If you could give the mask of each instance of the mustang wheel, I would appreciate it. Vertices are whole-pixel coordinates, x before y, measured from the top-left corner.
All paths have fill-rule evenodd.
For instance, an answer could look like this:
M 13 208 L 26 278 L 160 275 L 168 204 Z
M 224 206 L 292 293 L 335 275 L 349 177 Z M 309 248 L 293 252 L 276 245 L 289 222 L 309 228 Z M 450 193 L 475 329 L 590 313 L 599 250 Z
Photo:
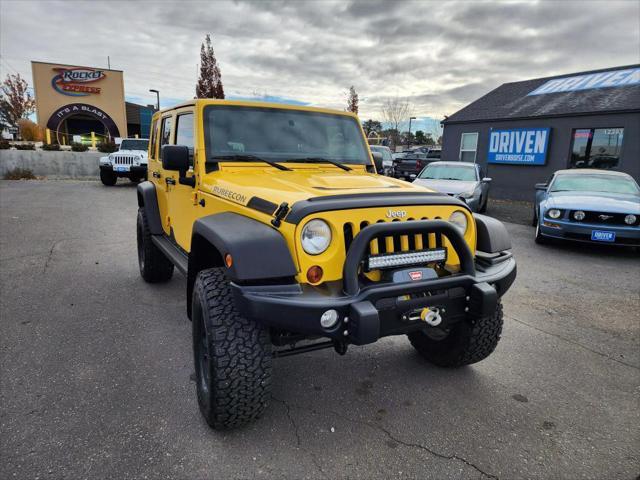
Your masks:
M 493 315 L 460 322 L 447 330 L 438 329 L 419 331 L 408 334 L 409 339 L 413 347 L 427 360 L 436 365 L 444 367 L 458 367 L 475 363 L 485 359 L 495 350 L 501 335 L 503 320 L 503 312 L 501 303 L 499 303 Z
M 535 241 L 538 244 L 544 244 L 549 243 L 548 239 L 541 234 L 540 230 L 540 226 L 539 222 L 536 222 Z
M 200 410 L 210 427 L 214 429 L 229 429 L 238 427 L 259 417 L 267 407 L 271 389 L 272 359 L 271 343 L 268 329 L 253 321 L 240 316 L 236 309 L 231 290 L 223 269 L 213 268 L 199 272 L 194 285 L 192 304 L 192 328 L 197 397 Z
M 138 211 L 137 224 L 137 245 L 140 274 L 146 282 L 153 283 L 165 282 L 171 279 L 174 269 L 173 264 L 153 242 L 144 210 L 141 207 Z

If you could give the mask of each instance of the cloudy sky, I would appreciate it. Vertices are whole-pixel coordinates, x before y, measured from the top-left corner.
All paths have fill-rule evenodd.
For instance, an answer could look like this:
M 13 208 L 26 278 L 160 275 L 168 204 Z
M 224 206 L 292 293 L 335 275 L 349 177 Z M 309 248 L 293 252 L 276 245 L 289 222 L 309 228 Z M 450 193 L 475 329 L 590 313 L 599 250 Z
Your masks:
M 640 0 L 611 1 L 486 2 L 458 1 L 442 2 L 252 1 L 166 2 L 66 1 L 0 1 L 0 67 L 2 76 L 17 71 L 31 81 L 30 59 L 105 68 L 110 55 L 112 68 L 124 70 L 127 98 L 144 104 L 155 101 L 148 88 L 160 89 L 164 106 L 193 97 L 201 42 L 206 33 L 211 33 L 227 97 L 268 97 L 342 109 L 346 106 L 346 90 L 353 84 L 360 95 L 360 117 L 381 119 L 380 104 L 389 96 L 409 97 L 419 121 L 418 128 L 430 129 L 426 118 L 443 118 L 504 82 L 640 62 Z

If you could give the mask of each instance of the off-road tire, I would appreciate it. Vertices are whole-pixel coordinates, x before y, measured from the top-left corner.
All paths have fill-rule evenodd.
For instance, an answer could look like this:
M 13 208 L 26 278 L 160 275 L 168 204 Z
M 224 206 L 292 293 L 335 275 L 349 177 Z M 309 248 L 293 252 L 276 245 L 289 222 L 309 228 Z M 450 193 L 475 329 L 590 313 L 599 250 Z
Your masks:
M 174 265 L 152 241 L 152 235 L 149 229 L 148 223 L 144 209 L 140 208 L 138 211 L 137 222 L 137 243 L 139 267 L 142 278 L 149 283 L 156 283 L 165 282 L 171 279 L 174 269 Z
M 117 182 L 117 175 L 111 171 L 104 169 L 100 169 L 100 179 L 102 183 L 106 186 L 114 186 Z
M 440 340 L 435 340 L 422 331 L 413 332 L 408 335 L 411 344 L 419 353 L 423 357 L 431 363 L 443 367 L 460 367 L 478 362 L 486 358 L 495 350 L 501 335 L 503 323 L 503 310 L 499 302 L 493 315 L 472 320 L 466 320 L 453 326 L 447 336 Z
M 237 311 L 229 284 L 221 267 L 200 271 L 195 281 L 192 302 L 192 329 L 197 398 L 201 412 L 210 427 L 217 430 L 237 428 L 258 418 L 266 408 L 271 395 L 272 354 L 270 337 L 268 329 L 252 320 L 242 317 Z

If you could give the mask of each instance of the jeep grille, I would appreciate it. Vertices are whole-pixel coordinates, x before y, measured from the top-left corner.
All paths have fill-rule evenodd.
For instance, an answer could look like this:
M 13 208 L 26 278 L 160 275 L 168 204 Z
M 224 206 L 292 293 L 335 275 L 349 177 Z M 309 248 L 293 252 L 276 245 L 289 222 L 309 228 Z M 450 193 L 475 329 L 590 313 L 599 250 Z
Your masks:
M 136 162 L 134 161 L 139 161 L 139 157 L 135 156 L 127 155 L 118 155 L 114 156 L 114 164 L 119 165 L 132 165 Z
M 435 234 L 397 235 L 389 236 L 371 241 L 367 253 L 374 255 L 382 253 L 404 252 L 432 248 L 443 247 L 443 239 L 441 234 Z M 345 223 L 343 227 L 345 247 L 345 251 L 348 251 L 351 244 L 356 235 L 363 229 L 371 223 L 367 221 L 357 223 Z M 412 217 L 405 220 L 396 219 L 390 220 L 393 222 L 417 220 Z M 383 223 L 389 221 L 384 219 L 379 219 L 374 223 Z M 422 217 L 418 220 L 428 220 L 428 217 Z M 440 217 L 434 217 L 434 219 L 440 219 Z

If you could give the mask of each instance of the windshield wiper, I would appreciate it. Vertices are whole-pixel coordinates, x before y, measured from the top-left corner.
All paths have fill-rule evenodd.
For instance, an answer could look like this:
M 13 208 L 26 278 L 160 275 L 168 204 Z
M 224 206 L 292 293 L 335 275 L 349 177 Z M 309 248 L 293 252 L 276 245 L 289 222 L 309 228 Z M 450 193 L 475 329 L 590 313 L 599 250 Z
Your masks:
M 217 160 L 225 160 L 247 162 L 262 162 L 280 170 L 289 171 L 293 170 L 281 164 L 253 155 L 247 155 L 235 154 L 233 155 L 217 155 L 210 158 L 210 160 L 216 161 Z
M 346 171 L 350 171 L 353 169 L 346 165 L 339 162 L 321 157 L 302 157 L 300 158 L 292 158 L 288 159 L 288 161 L 308 163 L 328 163 L 338 167 Z

